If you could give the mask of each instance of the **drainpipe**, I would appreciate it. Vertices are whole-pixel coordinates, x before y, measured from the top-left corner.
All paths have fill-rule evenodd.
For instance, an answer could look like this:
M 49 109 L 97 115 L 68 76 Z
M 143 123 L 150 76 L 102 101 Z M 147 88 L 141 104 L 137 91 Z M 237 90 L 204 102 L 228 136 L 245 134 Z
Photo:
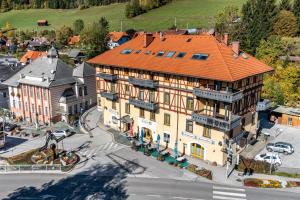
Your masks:
M 179 98 L 179 77 L 177 77 L 177 120 L 176 135 L 176 141 L 175 141 L 177 144 L 177 152 L 178 150 L 178 137 L 179 123 L 179 105 L 180 107 Z

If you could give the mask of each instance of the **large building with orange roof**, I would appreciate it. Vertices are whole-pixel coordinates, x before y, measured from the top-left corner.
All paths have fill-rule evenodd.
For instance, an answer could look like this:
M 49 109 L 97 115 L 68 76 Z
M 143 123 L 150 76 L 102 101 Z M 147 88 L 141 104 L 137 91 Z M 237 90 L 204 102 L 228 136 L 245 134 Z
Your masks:
M 144 136 L 145 140 L 156 142 L 159 134 L 160 138 L 160 145 L 168 147 L 172 151 L 175 147 L 179 154 L 184 154 L 221 165 L 226 163 L 228 149 L 237 155 L 243 148 L 248 140 L 256 137 L 257 123 L 256 103 L 261 99 L 261 91 L 263 83 L 263 75 L 274 69 L 240 50 L 238 41 L 228 45 L 228 35 L 221 42 L 211 35 L 169 35 L 145 33 L 138 35 L 130 41 L 114 49 L 97 56 L 87 62 L 96 66 L 98 105 L 104 111 L 104 123 L 108 126 L 122 131 Z

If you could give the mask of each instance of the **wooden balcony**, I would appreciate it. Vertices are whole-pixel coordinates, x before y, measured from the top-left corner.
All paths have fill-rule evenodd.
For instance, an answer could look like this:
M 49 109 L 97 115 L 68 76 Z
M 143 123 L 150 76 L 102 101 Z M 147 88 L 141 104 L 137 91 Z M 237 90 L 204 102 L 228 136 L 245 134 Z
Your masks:
M 137 86 L 141 87 L 150 88 L 154 89 L 158 87 L 159 83 L 158 81 L 154 80 L 150 80 L 140 79 L 132 77 L 129 77 L 129 83 L 134 85 Z
M 155 102 L 145 102 L 145 101 L 133 98 L 130 98 L 129 101 L 130 104 L 140 108 L 142 108 L 146 110 L 153 111 L 157 110 L 159 108 L 159 104 Z
M 196 96 L 201 98 L 205 98 L 220 101 L 230 103 L 232 103 L 239 100 L 243 98 L 243 91 L 230 92 L 228 91 L 221 91 L 213 90 L 206 88 L 194 88 L 193 93 Z
M 101 91 L 100 94 L 101 96 L 109 100 L 114 101 L 118 99 L 118 94 L 114 92 L 106 91 Z
M 206 114 L 205 110 L 204 109 L 199 111 L 195 111 L 192 113 L 192 117 L 193 121 L 194 121 L 201 124 L 206 125 L 225 131 L 229 131 L 237 127 L 241 124 L 241 117 L 237 115 L 231 115 L 231 118 L 224 118 L 226 117 L 217 113 L 215 116 Z
M 116 81 L 118 78 L 119 77 L 115 74 L 102 73 L 98 73 L 96 76 L 101 78 L 107 81 Z

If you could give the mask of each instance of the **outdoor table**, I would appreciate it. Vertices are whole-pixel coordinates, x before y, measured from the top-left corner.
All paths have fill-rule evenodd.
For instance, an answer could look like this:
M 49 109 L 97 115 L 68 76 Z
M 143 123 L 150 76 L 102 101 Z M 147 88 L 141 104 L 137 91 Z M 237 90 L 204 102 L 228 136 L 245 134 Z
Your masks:
M 161 155 L 165 155 L 164 156 L 170 153 L 169 152 L 167 149 L 163 151 L 162 150 Z
M 181 156 L 183 157 L 179 157 L 176 159 L 178 162 L 182 162 L 185 161 L 185 157 Z

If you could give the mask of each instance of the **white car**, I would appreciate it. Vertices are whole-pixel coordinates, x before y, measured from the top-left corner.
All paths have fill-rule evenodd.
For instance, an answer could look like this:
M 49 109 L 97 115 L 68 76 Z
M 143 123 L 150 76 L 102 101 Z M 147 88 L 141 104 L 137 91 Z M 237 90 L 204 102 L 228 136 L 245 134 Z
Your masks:
M 264 161 L 270 164 L 277 165 L 275 166 L 279 166 L 283 163 L 282 162 L 278 154 L 270 153 L 264 153 L 262 154 L 257 154 L 259 155 L 255 156 L 255 160 L 260 161 Z
M 68 129 L 66 130 L 58 130 L 53 132 L 52 134 L 57 138 L 59 138 L 63 136 L 68 137 L 71 133 Z

